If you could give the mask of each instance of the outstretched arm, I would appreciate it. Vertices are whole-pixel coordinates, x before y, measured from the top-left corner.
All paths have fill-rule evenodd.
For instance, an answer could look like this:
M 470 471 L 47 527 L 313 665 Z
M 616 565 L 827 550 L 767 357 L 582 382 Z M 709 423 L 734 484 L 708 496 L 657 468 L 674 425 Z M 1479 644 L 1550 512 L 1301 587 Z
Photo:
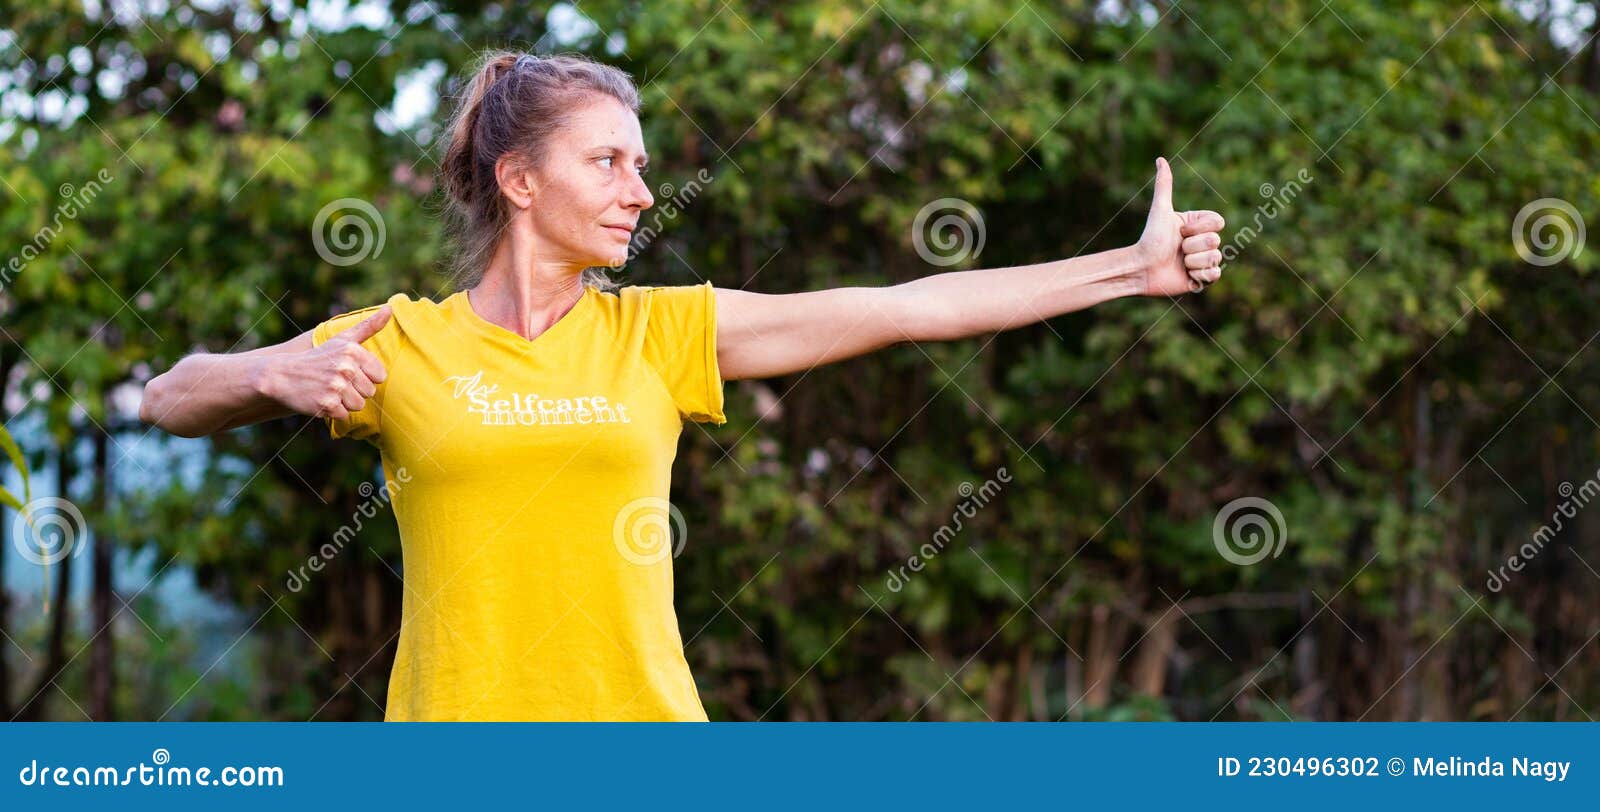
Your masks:
M 1172 296 L 1190 292 L 1221 277 L 1220 231 L 1226 223 L 1214 211 L 1174 211 L 1171 200 L 1172 175 L 1165 159 L 1158 159 L 1154 198 L 1143 235 L 1136 245 L 1079 257 L 1023 266 L 943 273 L 888 287 L 848 287 L 790 294 L 764 294 L 716 288 L 719 366 L 724 380 L 781 376 L 867 353 L 901 342 L 950 340 L 1012 329 L 1125 296 Z

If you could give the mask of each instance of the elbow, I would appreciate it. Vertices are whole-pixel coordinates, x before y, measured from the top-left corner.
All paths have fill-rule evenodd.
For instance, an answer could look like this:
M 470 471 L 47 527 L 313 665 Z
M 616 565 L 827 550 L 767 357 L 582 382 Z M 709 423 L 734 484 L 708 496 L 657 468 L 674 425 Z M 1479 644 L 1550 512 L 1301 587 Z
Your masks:
M 138 418 L 143 424 L 157 426 L 158 422 L 156 418 L 157 410 L 156 403 L 161 377 L 157 376 L 143 385 L 138 412 Z
M 152 379 L 144 386 L 137 416 L 141 422 L 177 436 L 190 438 L 203 436 L 204 432 L 195 432 L 175 423 L 172 419 L 174 415 L 170 402 L 171 396 L 169 382 L 165 380 L 166 373 Z
M 171 427 L 164 422 L 163 418 L 167 411 L 163 405 L 163 398 L 165 394 L 163 376 L 159 375 L 144 384 L 138 412 L 138 419 L 143 423 L 172 433 Z

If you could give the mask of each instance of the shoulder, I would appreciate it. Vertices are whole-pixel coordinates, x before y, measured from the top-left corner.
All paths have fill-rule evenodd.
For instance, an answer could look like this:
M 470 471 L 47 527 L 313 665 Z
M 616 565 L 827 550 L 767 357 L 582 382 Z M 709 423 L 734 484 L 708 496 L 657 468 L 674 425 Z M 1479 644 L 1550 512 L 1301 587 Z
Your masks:
M 644 359 L 660 378 L 683 419 L 721 424 L 727 420 L 723 414 L 722 384 L 716 353 L 716 291 L 710 282 L 694 285 L 658 286 L 638 286 L 619 290 L 619 301 L 628 302 L 643 323 L 642 352 Z
M 620 288 L 614 294 L 608 293 L 603 295 L 614 296 L 623 310 L 640 312 L 644 314 L 672 310 L 695 310 L 714 303 L 714 290 L 710 281 L 694 285 L 631 285 Z
M 709 281 L 691 285 L 629 285 L 620 287 L 616 291 L 605 294 L 616 296 L 625 300 L 632 299 L 649 299 L 661 296 L 667 297 L 689 295 L 702 295 L 713 287 Z
M 592 288 L 590 294 L 599 309 L 610 319 L 622 325 L 644 326 L 657 319 L 664 318 L 663 313 L 697 309 L 714 301 L 710 282 L 696 285 L 624 285 L 611 290 Z
M 319 345 L 333 336 L 355 325 L 387 305 L 391 308 L 390 320 L 368 341 L 380 343 L 390 341 L 404 333 L 418 331 L 428 319 L 438 317 L 439 304 L 425 297 L 413 299 L 408 293 L 400 292 L 392 295 L 384 302 L 331 315 L 316 325 L 312 331 L 314 345 Z

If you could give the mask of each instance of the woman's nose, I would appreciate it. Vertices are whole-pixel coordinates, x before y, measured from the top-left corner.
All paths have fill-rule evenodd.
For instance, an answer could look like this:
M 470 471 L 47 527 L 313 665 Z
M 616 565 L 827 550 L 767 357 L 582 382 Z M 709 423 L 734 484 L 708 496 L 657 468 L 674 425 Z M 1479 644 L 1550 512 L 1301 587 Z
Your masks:
M 630 185 L 626 203 L 630 206 L 636 206 L 643 210 L 651 207 L 654 201 L 648 186 L 640 175 L 635 174 Z

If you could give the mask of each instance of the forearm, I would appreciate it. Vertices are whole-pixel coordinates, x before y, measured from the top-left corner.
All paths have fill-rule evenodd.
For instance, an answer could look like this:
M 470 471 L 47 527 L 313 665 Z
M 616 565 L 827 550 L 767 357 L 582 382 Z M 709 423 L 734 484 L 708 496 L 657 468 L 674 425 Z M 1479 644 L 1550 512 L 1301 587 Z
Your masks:
M 893 319 L 900 333 L 914 341 L 949 340 L 1008 330 L 1086 308 L 1115 298 L 1141 294 L 1143 266 L 1136 248 L 1126 247 L 1084 256 L 1024 266 L 952 272 L 934 275 L 893 286 L 894 298 L 903 304 Z
M 272 358 L 268 355 L 199 353 L 184 357 L 169 370 L 146 384 L 140 408 L 140 419 L 173 434 L 186 437 L 197 437 L 291 413 L 265 392 L 266 370 Z

